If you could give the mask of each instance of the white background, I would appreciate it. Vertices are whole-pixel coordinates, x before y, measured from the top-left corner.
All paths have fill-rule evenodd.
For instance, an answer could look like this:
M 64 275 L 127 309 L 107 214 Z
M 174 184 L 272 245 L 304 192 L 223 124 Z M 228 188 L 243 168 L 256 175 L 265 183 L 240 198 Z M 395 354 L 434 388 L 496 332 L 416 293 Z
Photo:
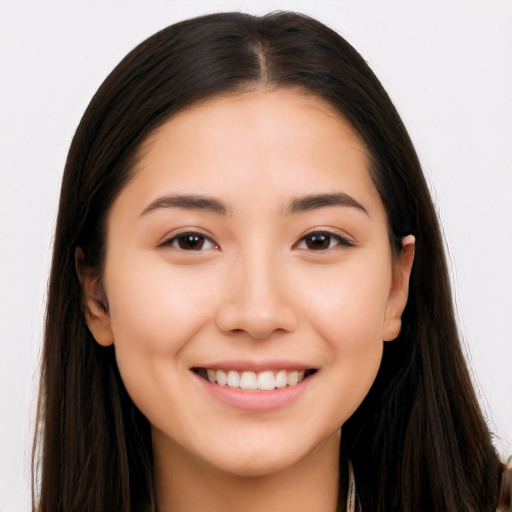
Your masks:
M 162 27 L 193 15 L 220 10 L 242 10 L 258 14 L 277 9 L 290 9 L 312 14 L 340 32 L 362 53 L 390 93 L 413 138 L 440 212 L 448 245 L 459 318 L 480 399 L 492 430 L 496 433 L 496 446 L 503 455 L 512 453 L 512 345 L 510 326 L 512 313 L 512 2 L 503 0 L 473 1 L 270 1 L 190 1 L 0 1 L 0 449 L 0 512 L 16 512 L 30 509 L 29 466 L 37 380 L 36 369 L 41 342 L 45 289 L 61 174 L 70 140 L 86 105 L 106 75 L 132 47 Z

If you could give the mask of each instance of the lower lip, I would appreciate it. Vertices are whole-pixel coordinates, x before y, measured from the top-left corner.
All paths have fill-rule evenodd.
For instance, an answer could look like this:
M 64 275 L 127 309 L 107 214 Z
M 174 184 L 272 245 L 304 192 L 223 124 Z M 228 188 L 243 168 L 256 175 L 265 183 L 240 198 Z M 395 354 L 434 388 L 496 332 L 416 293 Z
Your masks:
M 216 399 L 230 406 L 247 411 L 256 412 L 264 412 L 277 410 L 289 405 L 299 399 L 305 392 L 309 386 L 313 375 L 311 375 L 296 385 L 269 391 L 247 390 L 214 384 L 194 373 L 194 376 L 208 393 Z

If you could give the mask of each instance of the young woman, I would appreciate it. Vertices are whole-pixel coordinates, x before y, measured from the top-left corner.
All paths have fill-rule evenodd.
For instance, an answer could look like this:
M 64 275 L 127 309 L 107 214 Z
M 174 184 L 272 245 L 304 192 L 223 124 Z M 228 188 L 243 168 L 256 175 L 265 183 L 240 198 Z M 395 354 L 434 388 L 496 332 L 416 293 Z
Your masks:
M 478 405 L 460 348 L 438 220 L 414 148 L 387 94 L 359 54 L 338 35 L 315 20 L 293 13 L 276 13 L 259 18 L 236 12 L 192 19 L 164 29 L 135 48 L 107 78 L 88 107 L 71 146 L 63 180 L 49 290 L 35 464 L 39 469 L 34 507 L 41 511 L 346 510 L 383 511 L 485 511 L 510 509 L 510 487 Z

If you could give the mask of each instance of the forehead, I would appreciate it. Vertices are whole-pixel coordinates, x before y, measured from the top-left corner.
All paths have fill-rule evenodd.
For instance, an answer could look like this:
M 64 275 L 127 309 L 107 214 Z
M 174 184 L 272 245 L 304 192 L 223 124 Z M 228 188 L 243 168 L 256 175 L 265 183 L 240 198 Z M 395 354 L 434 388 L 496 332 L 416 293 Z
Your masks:
M 152 195 L 170 193 L 196 193 L 220 196 L 231 202 L 241 199 L 245 201 L 283 203 L 285 195 L 296 197 L 306 193 L 341 192 L 358 196 L 367 195 L 373 201 L 380 202 L 368 170 L 368 159 L 364 145 L 355 131 L 333 108 L 320 98 L 296 89 L 257 90 L 221 95 L 199 102 L 177 114 L 152 133 L 142 145 L 132 179 L 127 188 L 136 188 L 139 195 L 146 195 L 149 202 Z
M 171 136 L 177 142 L 193 142 L 191 135 L 203 136 L 203 142 L 221 147 L 226 143 L 252 139 L 254 146 L 267 142 L 271 138 L 291 149 L 300 149 L 295 145 L 302 140 L 316 144 L 320 149 L 334 137 L 340 142 L 352 145 L 353 150 L 362 152 L 362 156 L 366 156 L 364 145 L 357 133 L 335 108 L 318 96 L 299 88 L 284 88 L 270 89 L 256 88 L 241 92 L 221 94 L 195 103 L 181 111 L 153 132 L 142 144 L 141 156 L 162 142 L 169 143 Z M 243 124 L 243 131 L 235 130 Z

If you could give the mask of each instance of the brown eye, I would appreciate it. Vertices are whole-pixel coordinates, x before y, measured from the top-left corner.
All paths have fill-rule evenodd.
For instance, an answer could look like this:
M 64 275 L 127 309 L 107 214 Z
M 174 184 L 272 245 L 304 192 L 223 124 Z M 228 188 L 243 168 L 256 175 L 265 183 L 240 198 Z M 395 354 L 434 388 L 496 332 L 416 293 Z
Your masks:
M 183 250 L 193 250 L 197 251 L 202 249 L 205 241 L 205 238 L 202 236 L 194 234 L 189 234 L 177 237 L 178 247 Z
M 199 233 L 190 232 L 188 233 L 182 233 L 172 238 L 163 244 L 165 246 L 170 246 L 183 251 L 192 251 L 197 252 L 217 248 L 217 245 L 207 237 Z
M 315 234 L 308 235 L 305 239 L 306 247 L 311 250 L 323 250 L 328 249 L 331 243 L 331 236 L 327 234 L 321 233 L 313 233 Z
M 329 232 L 313 232 L 301 238 L 295 248 L 318 252 L 325 251 L 336 248 L 339 246 L 344 247 L 354 247 L 354 243 L 343 237 L 337 234 Z

